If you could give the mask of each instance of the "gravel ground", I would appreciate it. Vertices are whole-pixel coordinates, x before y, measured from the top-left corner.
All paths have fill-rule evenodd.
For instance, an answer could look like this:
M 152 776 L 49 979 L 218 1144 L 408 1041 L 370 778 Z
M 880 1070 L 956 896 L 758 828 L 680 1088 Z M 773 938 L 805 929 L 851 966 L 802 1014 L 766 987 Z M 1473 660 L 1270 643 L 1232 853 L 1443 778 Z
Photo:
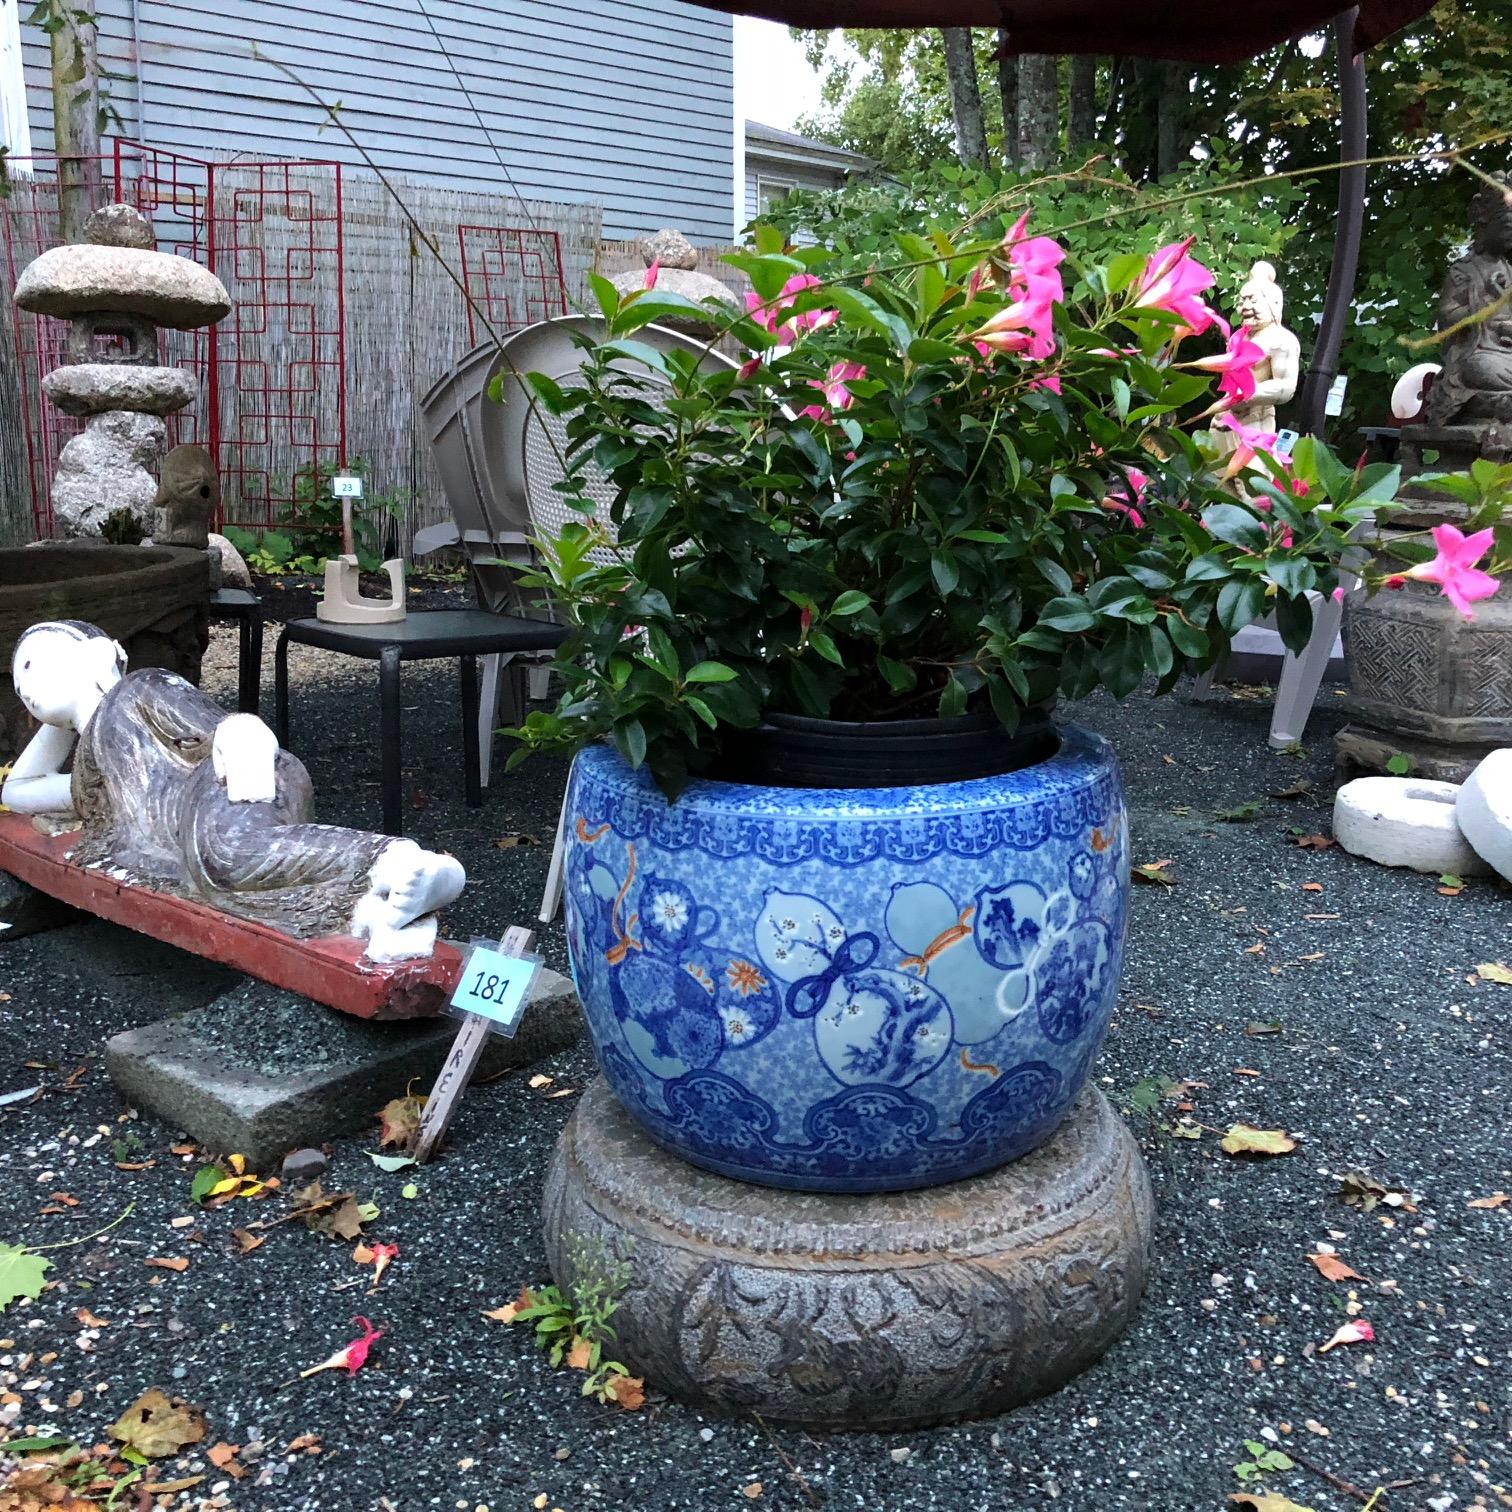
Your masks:
M 1167 860 L 1176 885 L 1138 887 L 1122 1005 L 1097 1075 L 1125 1104 L 1148 1161 L 1160 1205 L 1153 1281 L 1137 1323 L 1102 1363 L 1058 1394 L 999 1419 L 907 1436 L 827 1436 L 705 1416 L 654 1398 L 636 1415 L 590 1403 L 515 1330 L 480 1317 L 544 1275 L 536 1206 L 550 1148 L 580 1089 L 594 1072 L 586 1049 L 550 1063 L 551 1089 L 514 1074 L 468 1094 L 445 1158 L 421 1172 L 382 1173 L 365 1158 L 376 1137 L 338 1142 L 327 1183 L 381 1206 L 370 1235 L 399 1244 L 399 1257 L 371 1297 L 347 1247 L 285 1224 L 251 1255 L 234 1252 L 231 1227 L 280 1212 L 281 1197 L 199 1213 L 188 1198 L 196 1157 L 174 1155 L 175 1132 L 124 1109 L 100 1067 L 106 1035 L 212 996 L 222 981 L 202 963 L 96 922 L 8 944 L 0 955 L 0 1092 L 44 1082 L 46 1096 L 0 1112 L 0 1238 L 37 1245 L 86 1237 L 133 1207 L 106 1236 L 51 1251 L 51 1287 L 0 1317 L 0 1410 L 17 1430 L 61 1430 L 88 1446 L 144 1388 L 156 1385 L 204 1406 L 213 1443 L 243 1445 L 235 1481 L 197 1458 L 163 1462 L 162 1478 L 208 1473 L 172 1505 L 248 1509 L 684 1512 L 747 1506 L 957 1512 L 1215 1512 L 1229 1503 L 1246 1439 L 1274 1438 L 1298 1463 L 1263 1485 L 1319 1512 L 1512 1507 L 1512 1205 L 1472 1206 L 1511 1187 L 1512 989 L 1475 978 L 1477 963 L 1512 959 L 1507 890 L 1479 880 L 1446 897 L 1435 881 L 1288 842 L 1328 828 L 1335 694 L 1326 689 L 1304 755 L 1269 753 L 1261 699 L 1088 701 L 1074 716 L 1112 737 L 1126 766 L 1138 863 Z M 473 880 L 449 923 L 454 934 L 493 933 L 535 911 L 564 770 L 546 762 L 497 777 L 481 813 L 462 805 L 457 697 L 451 668 L 405 667 L 409 833 L 461 855 Z M 312 767 L 323 818 L 371 825 L 378 815 L 374 668 L 295 648 L 293 745 Z M 1295 1135 L 1295 1154 L 1251 1162 L 1222 1155 L 1216 1133 L 1171 1137 L 1180 1099 L 1209 1131 L 1240 1119 Z M 297 1375 L 348 1341 L 356 1311 L 386 1330 L 360 1374 Z M 1351 1170 L 1408 1193 L 1414 1207 L 1357 1211 L 1335 1194 Z M 217 628 L 206 685 L 229 702 L 234 685 L 234 631 Z M 1306 1258 L 1328 1244 L 1365 1280 L 1329 1283 Z M 1352 1315 L 1372 1322 L 1376 1341 L 1316 1351 Z M 1154 1113 L 1132 1092 L 1153 1077 L 1187 1084 Z M 1258 818 L 1225 824 L 1213 814 L 1260 798 Z M 557 929 L 543 941 L 551 965 L 566 965 Z M 179 1272 L 143 1264 L 154 1257 L 189 1260 Z M 318 1454 L 285 1445 L 318 1434 Z M 496 848 L 512 834 L 544 842 Z

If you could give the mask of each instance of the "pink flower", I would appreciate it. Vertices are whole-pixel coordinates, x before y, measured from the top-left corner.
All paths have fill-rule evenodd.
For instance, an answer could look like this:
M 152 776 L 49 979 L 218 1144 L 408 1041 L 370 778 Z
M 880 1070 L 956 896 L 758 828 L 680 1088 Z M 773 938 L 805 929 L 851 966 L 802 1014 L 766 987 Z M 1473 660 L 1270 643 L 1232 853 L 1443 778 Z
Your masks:
M 1128 490 L 1121 486 L 1112 489 L 1102 502 L 1103 508 L 1125 516 L 1134 528 L 1142 528 L 1145 522 L 1136 506 L 1141 503 L 1149 483 L 1148 475 L 1136 468 L 1128 468 L 1127 473 L 1128 482 L 1133 491 L 1133 500 L 1129 498 Z
M 1439 584 L 1446 598 L 1467 621 L 1473 618 L 1472 603 L 1493 596 L 1499 587 L 1498 579 L 1474 566 L 1491 548 L 1493 543 L 1493 531 L 1489 527 L 1466 537 L 1455 525 L 1443 524 L 1433 528 L 1432 535 L 1438 553 L 1431 561 L 1417 565 L 1401 575 L 1406 578 Z
M 1064 285 L 1058 269 L 1065 252 L 1053 239 L 1046 237 L 1025 238 L 1027 211 L 1005 237 L 1002 250 L 1009 264 L 1007 292 L 1011 302 L 988 319 L 969 339 L 984 356 L 994 352 L 1015 354 L 1038 360 L 1050 356 L 1055 350 L 1052 306 L 1064 302 Z
M 841 410 L 849 409 L 855 400 L 847 385 L 851 382 L 864 378 L 866 371 L 864 365 L 849 361 L 838 361 L 830 367 L 825 378 L 808 380 L 808 386 L 820 389 L 829 406 Z
M 1372 1323 L 1362 1318 L 1347 1322 L 1339 1326 L 1329 1340 L 1318 1346 L 1317 1353 L 1321 1355 L 1340 1345 L 1362 1342 L 1373 1342 L 1375 1337 Z
M 802 333 L 833 324 L 839 319 L 838 309 L 803 311 L 784 323 L 781 319 L 780 312 L 791 307 L 805 290 L 821 285 L 821 280 L 813 274 L 794 274 L 775 298 L 768 302 L 753 290 L 744 295 L 747 312 L 768 331 L 778 336 L 783 345 L 793 345 Z
M 1062 381 L 1058 374 L 1052 373 L 1044 377 L 1033 380 L 1029 385 L 1030 390 L 1042 388 L 1059 396 L 1062 392 Z
M 1195 360 L 1185 365 L 1220 374 L 1218 389 L 1230 405 L 1244 403 L 1253 396 L 1256 387 L 1253 368 L 1266 359 L 1266 352 L 1249 338 L 1248 327 L 1241 326 L 1230 334 L 1224 352 Z
M 752 357 L 740 366 L 737 372 L 737 377 L 743 381 L 748 380 L 758 372 L 763 364 L 760 355 Z
M 1215 283 L 1213 273 L 1188 256 L 1195 237 L 1189 237 L 1183 241 L 1165 246 L 1149 257 L 1135 289 L 1134 307 L 1165 311 L 1177 316 L 1182 322 L 1183 333 L 1199 334 L 1216 322 L 1227 332 L 1227 325 L 1197 296 Z
M 349 1374 L 353 1374 L 364 1365 L 372 1344 L 383 1335 L 384 1329 L 374 1329 L 367 1318 L 359 1316 L 352 1318 L 352 1324 L 362 1330 L 362 1335 L 324 1361 L 301 1372 L 301 1379 L 322 1371 L 332 1369 L 346 1369 Z
M 648 265 L 644 278 L 643 287 L 648 290 L 655 287 L 659 276 L 660 268 L 659 257 Z
M 1230 459 L 1224 477 L 1232 477 L 1248 466 L 1257 453 L 1272 454 L 1277 442 L 1277 434 L 1246 426 L 1237 420 L 1229 413 L 1223 413 L 1214 421 L 1214 428 L 1228 429 L 1236 437 L 1237 445 Z

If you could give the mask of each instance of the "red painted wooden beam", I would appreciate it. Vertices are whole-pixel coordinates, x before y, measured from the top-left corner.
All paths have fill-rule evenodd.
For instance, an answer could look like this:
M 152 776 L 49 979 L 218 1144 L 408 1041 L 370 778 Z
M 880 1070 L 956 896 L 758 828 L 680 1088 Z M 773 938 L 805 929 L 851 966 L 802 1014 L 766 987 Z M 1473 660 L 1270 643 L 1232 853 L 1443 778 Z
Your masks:
M 49 836 L 37 833 L 28 817 L 0 813 L 0 868 L 31 886 L 77 908 L 361 1018 L 396 1021 L 437 1014 L 452 992 L 461 966 L 461 952 L 451 943 L 439 942 L 431 958 L 380 966 L 360 960 L 365 942 L 345 936 L 300 940 L 187 900 L 120 881 L 66 859 L 73 835 Z

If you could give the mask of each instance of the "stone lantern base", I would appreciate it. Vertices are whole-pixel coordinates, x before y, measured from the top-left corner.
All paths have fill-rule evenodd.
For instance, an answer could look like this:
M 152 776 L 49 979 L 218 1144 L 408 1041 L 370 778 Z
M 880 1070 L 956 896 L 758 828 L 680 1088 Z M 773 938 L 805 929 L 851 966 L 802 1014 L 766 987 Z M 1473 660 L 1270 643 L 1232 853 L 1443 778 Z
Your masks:
M 899 1429 L 1000 1412 L 1057 1388 L 1101 1356 L 1131 1321 L 1145 1281 L 1154 1218 L 1149 1183 L 1132 1136 L 1101 1094 L 1089 1088 L 1051 1141 L 993 1173 L 945 1186 L 893 1194 L 840 1196 L 787 1192 L 737 1182 L 699 1170 L 653 1144 L 600 1079 L 589 1089 L 560 1138 L 547 1178 L 543 1208 L 548 1260 L 559 1285 L 614 1256 L 628 1260 L 632 1278 L 613 1320 L 619 1337 L 609 1351 L 654 1387 L 695 1406 L 833 1429 Z

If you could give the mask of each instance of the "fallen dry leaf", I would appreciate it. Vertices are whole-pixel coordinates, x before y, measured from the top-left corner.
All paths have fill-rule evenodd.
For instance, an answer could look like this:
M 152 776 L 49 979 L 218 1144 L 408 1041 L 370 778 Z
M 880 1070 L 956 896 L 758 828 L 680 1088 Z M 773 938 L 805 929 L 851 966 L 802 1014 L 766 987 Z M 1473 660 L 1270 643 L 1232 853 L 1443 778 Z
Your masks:
M 550 1076 L 542 1074 L 536 1074 L 530 1078 L 528 1084 L 531 1089 L 538 1090 L 552 1085 L 554 1078 Z
M 239 1254 L 247 1254 L 262 1246 L 265 1242 L 265 1235 L 255 1235 L 245 1229 L 238 1228 L 232 1230 L 232 1237 Z
M 1300 848 L 1322 850 L 1330 847 L 1335 843 L 1332 837 L 1318 833 L 1289 837 L 1290 843 Z
M 590 1368 L 592 1357 L 592 1344 L 580 1336 L 576 1336 L 565 1358 L 565 1363 L 569 1368 L 586 1371 Z
M 171 1398 L 157 1387 L 147 1389 L 107 1430 L 111 1437 L 148 1458 L 159 1458 L 177 1454 L 188 1445 L 202 1441 L 207 1432 L 203 1411 L 180 1398 Z
M 525 832 L 504 833 L 494 842 L 495 848 L 506 850 L 519 847 L 527 847 L 538 846 L 542 843 L 539 838 L 532 834 Z
M 1307 1258 L 1325 1279 L 1336 1282 L 1348 1280 L 1364 1280 L 1361 1276 L 1335 1254 L 1322 1252 L 1308 1254 Z
M 284 1451 L 287 1454 L 304 1452 L 310 1454 L 317 1454 L 321 1452 L 321 1439 L 319 1434 L 307 1433 L 299 1436 L 289 1442 Z
M 1502 962 L 1485 962 L 1478 964 L 1475 968 L 1476 975 L 1482 980 L 1504 985 L 1512 985 L 1512 971 Z
M 1365 1173 L 1356 1171 L 1345 1175 L 1336 1194 L 1343 1202 L 1369 1213 L 1379 1204 L 1411 1212 L 1418 1211 L 1405 1191 L 1389 1188 Z
M 1235 1156 L 1271 1157 L 1288 1154 L 1296 1148 L 1296 1141 L 1280 1130 L 1264 1130 L 1246 1123 L 1233 1123 L 1220 1143 L 1220 1147 L 1224 1153 Z
M 222 1440 L 206 1452 L 206 1457 L 212 1465 L 221 1470 L 234 1479 L 241 1479 L 247 1474 L 246 1468 L 236 1461 L 240 1446 L 232 1445 Z
M 512 1323 L 523 1310 L 534 1304 L 534 1295 L 528 1287 L 522 1286 L 517 1298 L 511 1303 L 492 1310 L 483 1312 L 485 1318 L 507 1324 Z
M 741 1495 L 750 1500 L 759 1499 L 763 1494 L 763 1486 L 760 1481 L 748 1483 L 741 1488 Z
M 294 1194 L 295 1211 L 289 1216 L 296 1217 L 311 1231 L 344 1242 L 361 1239 L 363 1218 L 360 1206 L 352 1193 L 325 1193 L 317 1178 Z
M 1338 1346 L 1358 1342 L 1372 1342 L 1375 1336 L 1372 1325 L 1366 1320 L 1362 1318 L 1343 1323 L 1335 1332 L 1328 1341 L 1318 1347 L 1317 1353 L 1322 1354 Z
M 1311 882 L 1302 883 L 1302 890 L 1307 892 L 1316 893 L 1320 893 L 1324 891 L 1323 883 Z
M 148 1267 L 160 1268 L 180 1273 L 186 1270 L 190 1263 L 187 1258 L 171 1257 L 153 1257 L 145 1260 L 144 1264 Z
M 75 1315 L 79 1322 L 86 1327 L 97 1328 L 104 1328 L 110 1326 L 108 1321 L 97 1316 L 86 1307 L 81 1307 L 76 1310 Z
M 1278 1493 L 1255 1491 L 1247 1491 L 1231 1494 L 1230 1501 L 1248 1509 L 1252 1512 L 1315 1512 L 1312 1508 L 1303 1506 Z
M 1497 1209 L 1502 1207 L 1512 1200 L 1505 1191 L 1498 1190 L 1489 1196 L 1470 1200 L 1467 1205 L 1472 1208 L 1483 1209 Z
M 1174 864 L 1172 858 L 1168 858 L 1148 863 L 1134 865 L 1131 869 L 1133 880 L 1168 887 L 1174 886 L 1177 880 L 1167 869 Z
M 407 1150 L 412 1148 L 417 1137 L 427 1098 L 407 1095 L 388 1102 L 380 1112 L 380 1145 L 385 1148 L 395 1146 Z

